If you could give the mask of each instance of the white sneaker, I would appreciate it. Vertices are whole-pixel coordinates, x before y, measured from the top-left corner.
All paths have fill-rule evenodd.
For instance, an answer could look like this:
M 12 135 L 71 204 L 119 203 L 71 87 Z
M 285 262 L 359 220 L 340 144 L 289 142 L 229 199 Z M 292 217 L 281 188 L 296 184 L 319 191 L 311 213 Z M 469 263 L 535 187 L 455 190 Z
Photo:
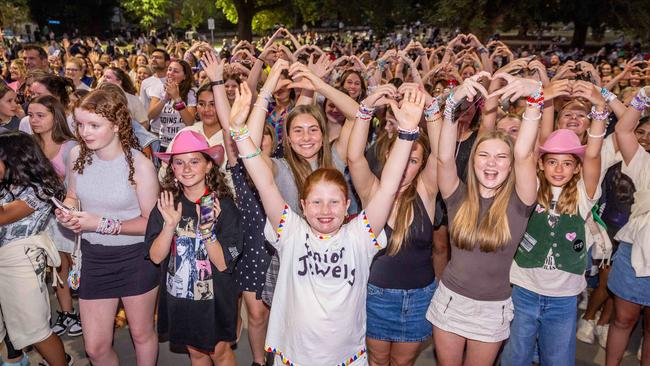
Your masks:
M 609 327 L 609 323 L 604 325 L 596 325 L 595 332 L 596 335 L 598 339 L 598 344 L 604 349 L 606 349 L 607 340 Z
M 595 340 L 595 320 L 586 320 L 582 318 L 579 320 L 576 338 L 584 343 L 593 344 Z
M 583 311 L 587 309 L 589 294 L 588 290 L 586 289 L 582 291 L 581 296 L 581 300 L 579 304 L 578 305 L 578 309 L 583 310 Z

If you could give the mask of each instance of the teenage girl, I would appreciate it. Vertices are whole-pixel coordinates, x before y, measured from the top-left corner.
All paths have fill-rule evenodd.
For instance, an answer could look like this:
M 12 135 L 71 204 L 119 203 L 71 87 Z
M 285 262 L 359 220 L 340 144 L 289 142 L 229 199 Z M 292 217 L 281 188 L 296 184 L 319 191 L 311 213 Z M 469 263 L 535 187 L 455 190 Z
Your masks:
M 515 309 L 514 319 L 511 325 L 511 336 L 505 347 L 502 359 L 503 365 L 517 365 L 532 364 L 537 344 L 541 365 L 567 365 L 575 362 L 575 339 L 577 312 L 577 297 L 586 287 L 585 274 L 589 247 L 585 231 L 585 221 L 591 213 L 591 209 L 600 196 L 599 186 L 601 170 L 600 152 L 606 128 L 605 122 L 609 116 L 605 100 L 593 84 L 586 82 L 579 82 L 573 87 L 572 96 L 585 98 L 593 104 L 591 125 L 587 130 L 588 142 L 584 147 L 575 131 L 560 129 L 552 133 L 539 148 L 541 156 L 538 163 L 538 179 L 540 187 L 537 196 L 537 205 L 530 218 L 527 229 L 515 255 L 510 275 L 513 286 L 512 296 Z
M 399 108 L 394 100 L 391 105 L 402 129 L 409 132 L 396 142 L 386 164 L 376 193 L 363 212 L 347 224 L 343 224 L 349 204 L 347 186 L 341 173 L 333 169 L 318 169 L 307 177 L 300 192 L 300 204 L 305 218 L 288 206 L 274 181 L 272 171 L 260 156 L 260 150 L 253 142 L 244 123 L 250 107 L 251 94 L 246 84 L 242 84 L 241 91 L 232 108 L 230 123 L 240 155 L 260 194 L 268 219 L 265 231 L 266 237 L 278 251 L 281 263 L 266 340 L 266 350 L 275 354 L 275 363 L 292 364 L 331 365 L 338 364 L 367 365 L 365 338 L 365 307 L 366 289 L 371 259 L 386 244 L 384 235 L 374 235 L 382 232 L 390 211 L 414 141 L 417 137 L 417 128 L 424 104 L 423 94 L 419 92 L 408 92 Z
M 112 347 L 114 320 L 119 300 L 123 302 L 129 321 L 129 329 L 135 346 L 137 365 L 156 365 L 158 345 L 153 323 L 159 271 L 146 256 L 147 249 L 144 243 L 144 235 L 148 217 L 158 198 L 158 184 L 153 163 L 138 150 L 139 146 L 134 136 L 128 109 L 124 98 L 104 90 L 97 90 L 88 95 L 74 111 L 80 141 L 78 147 L 73 148 L 66 174 L 68 181 L 66 203 L 73 205 L 79 203 L 82 211 L 56 211 L 57 219 L 65 226 L 82 235 L 82 265 L 79 298 L 81 317 L 84 323 L 84 345 L 89 358 L 94 365 L 114 365 L 118 363 L 118 357 Z
M 454 114 L 456 105 L 466 99 L 471 102 L 488 92 L 478 83 L 484 72 L 469 78 L 447 98 L 438 151 L 438 186 L 447 206 L 450 224 L 451 258 L 445 269 L 428 311 L 427 318 L 434 326 L 434 340 L 439 362 L 444 365 L 492 365 L 503 342 L 509 335 L 509 325 L 513 312 L 509 274 L 513 256 L 526 228 L 527 220 L 536 198 L 536 158 L 533 151 L 541 114 L 537 104 L 527 107 L 516 143 L 504 132 L 494 131 L 479 134 L 471 152 L 467 172 L 467 183 L 462 183 L 458 177 L 454 155 L 457 130 Z M 503 75 L 509 84 L 496 92 L 512 102 L 524 95 L 539 100 L 542 89 L 536 81 Z

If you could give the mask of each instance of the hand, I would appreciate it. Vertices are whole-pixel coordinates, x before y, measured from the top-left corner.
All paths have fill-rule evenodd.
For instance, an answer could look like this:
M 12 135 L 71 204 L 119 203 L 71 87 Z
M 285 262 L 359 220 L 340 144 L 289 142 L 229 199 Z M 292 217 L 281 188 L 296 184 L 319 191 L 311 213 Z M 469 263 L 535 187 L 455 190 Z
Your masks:
M 72 217 L 71 221 L 75 224 L 71 230 L 76 233 L 80 233 L 84 231 L 94 232 L 97 228 L 101 221 L 101 219 L 99 216 L 83 211 L 73 211 L 69 213 Z
M 384 105 L 389 104 L 390 100 L 395 100 L 397 96 L 397 88 L 392 84 L 385 84 L 376 88 L 373 93 L 366 97 L 362 102 L 362 104 L 369 108 L 373 108 Z
M 545 101 L 549 101 L 560 96 L 571 96 L 571 82 L 567 79 L 562 79 L 560 80 L 556 80 L 551 82 L 544 87 L 544 97 Z
M 453 99 L 456 103 L 461 101 L 466 98 L 470 102 L 474 101 L 474 99 L 479 93 L 484 95 L 487 99 L 488 95 L 487 90 L 479 83 L 479 79 L 483 77 L 490 77 L 489 73 L 482 71 L 469 78 L 465 79 L 461 85 L 454 90 Z
M 545 86 L 549 85 L 550 81 L 548 77 L 547 71 L 546 68 L 540 61 L 536 60 L 533 60 L 528 63 L 528 69 L 532 71 L 536 72 L 536 76 L 538 77 L 539 81 L 541 81 L 543 86 Z
M 168 79 L 165 83 L 164 87 L 165 91 L 167 97 L 165 98 L 168 100 L 175 100 L 179 98 L 180 98 L 180 94 L 179 87 L 178 83 Z
M 477 49 L 478 49 L 484 46 L 482 44 L 474 34 L 471 33 L 465 36 L 466 38 L 469 42 L 469 46 L 473 47 Z
M 291 88 L 301 88 L 311 90 L 319 90 L 322 85 L 323 81 L 316 75 L 311 72 L 308 67 L 298 62 L 295 62 L 290 66 L 289 71 L 289 75 L 293 81 L 289 86 Z
M 495 74 L 493 78 L 501 78 L 507 81 L 508 85 L 490 94 L 490 97 L 501 95 L 501 100 L 506 100 L 508 99 L 513 102 L 522 97 L 532 95 L 541 89 L 538 81 L 522 78 L 515 77 L 507 73 Z
M 160 197 L 157 201 L 157 207 L 161 214 L 164 220 L 164 226 L 175 229 L 180 221 L 182 214 L 182 203 L 179 201 L 176 208 L 174 208 L 174 199 L 173 194 L 169 191 L 164 191 L 160 193 Z
M 576 76 L 575 72 L 573 71 L 575 67 L 575 62 L 571 61 L 567 61 L 566 63 L 561 66 L 560 66 L 555 75 L 551 80 L 555 80 L 573 78 Z
M 413 89 L 408 89 L 405 94 L 399 106 L 394 99 L 389 100 L 389 103 L 400 128 L 407 130 L 413 130 L 418 126 L 422 116 L 423 108 L 424 110 L 425 99 L 424 94 L 420 91 Z
M 332 62 L 327 54 L 321 54 L 317 61 L 314 63 L 315 55 L 313 52 L 309 59 L 308 66 L 310 71 L 323 80 L 332 71 L 329 67 L 332 63 Z
M 600 92 L 600 88 L 589 82 L 585 81 L 575 81 L 572 90 L 572 96 L 586 99 L 594 105 L 600 107 L 601 110 L 603 110 L 607 104 L 604 98 Z
M 201 59 L 202 66 L 208 77 L 211 82 L 223 80 L 223 73 L 226 62 L 225 60 L 220 60 L 218 55 L 215 51 L 211 50 L 206 52 L 205 52 Z
M 580 68 L 583 74 L 585 74 L 589 75 L 589 79 L 595 83 L 595 84 L 600 85 L 601 83 L 600 77 L 598 73 L 592 64 L 585 61 L 580 61 L 576 63 L 576 66 L 580 66 Z
M 65 211 L 57 208 L 55 211 L 55 216 L 58 223 L 67 228 L 73 231 L 77 232 L 79 231 L 74 231 L 80 229 L 79 225 L 76 219 L 72 216 L 71 211 Z
M 241 128 L 245 125 L 250 109 L 251 102 L 252 98 L 252 94 L 246 82 L 240 83 L 240 88 L 235 90 L 235 100 L 231 108 L 229 120 L 231 126 L 235 128 Z

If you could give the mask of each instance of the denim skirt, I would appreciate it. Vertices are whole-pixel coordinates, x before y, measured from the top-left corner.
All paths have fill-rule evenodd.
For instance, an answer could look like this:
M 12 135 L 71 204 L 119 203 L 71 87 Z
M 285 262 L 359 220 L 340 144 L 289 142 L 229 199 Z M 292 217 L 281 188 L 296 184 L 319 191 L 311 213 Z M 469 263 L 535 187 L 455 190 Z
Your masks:
M 637 304 L 645 306 L 650 306 L 650 276 L 642 277 L 637 277 L 634 269 L 631 263 L 632 244 L 621 242 L 612 259 L 612 265 L 610 274 L 608 280 L 608 287 L 615 295 L 624 300 Z
M 378 340 L 392 342 L 421 342 L 432 336 L 432 325 L 426 318 L 426 313 L 436 288 L 435 282 L 423 288 L 413 289 L 386 289 L 368 283 L 367 308 L 367 337 Z

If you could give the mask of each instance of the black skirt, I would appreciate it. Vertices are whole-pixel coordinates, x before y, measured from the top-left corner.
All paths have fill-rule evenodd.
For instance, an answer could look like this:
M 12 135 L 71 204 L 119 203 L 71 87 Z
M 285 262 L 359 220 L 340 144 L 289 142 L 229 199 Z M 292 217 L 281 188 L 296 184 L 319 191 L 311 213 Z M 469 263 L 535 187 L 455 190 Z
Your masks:
M 82 256 L 82 263 L 79 293 L 79 298 L 84 300 L 119 298 L 144 294 L 157 286 L 159 282 L 159 269 L 148 257 L 148 250 L 143 243 L 123 246 L 106 246 L 98 244 L 91 244 L 86 240 L 82 240 L 81 246 Z

